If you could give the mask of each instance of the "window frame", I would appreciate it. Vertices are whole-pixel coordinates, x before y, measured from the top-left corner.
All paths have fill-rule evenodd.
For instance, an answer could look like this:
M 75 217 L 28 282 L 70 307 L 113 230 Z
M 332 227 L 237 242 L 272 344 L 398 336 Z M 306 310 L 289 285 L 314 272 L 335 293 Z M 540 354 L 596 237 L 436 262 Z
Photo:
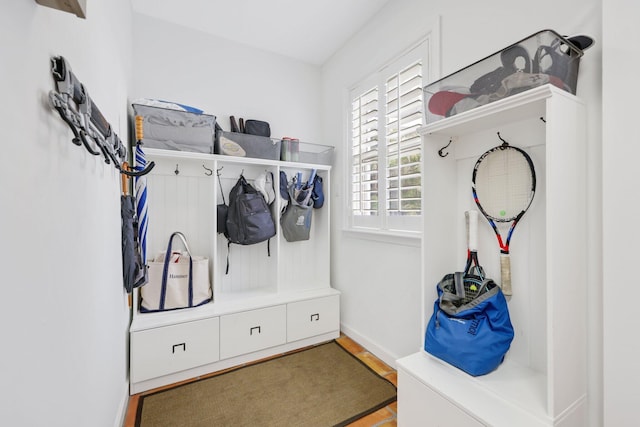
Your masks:
M 378 100 L 384 104 L 386 93 L 385 89 L 386 83 L 389 78 L 416 63 L 422 60 L 422 86 L 434 81 L 439 64 L 434 47 L 437 41 L 432 31 L 394 57 L 365 78 L 348 88 L 346 96 L 346 103 L 348 107 L 346 116 L 345 159 L 345 192 L 347 196 L 345 214 L 345 230 L 351 232 L 372 234 L 387 239 L 398 237 L 406 237 L 417 238 L 421 235 L 422 223 L 422 215 L 389 215 L 387 211 L 387 199 L 386 176 L 378 178 L 378 201 L 379 215 L 371 216 L 354 215 L 353 210 L 353 163 L 352 104 L 354 100 L 354 94 L 364 94 L 368 89 L 378 88 Z M 378 108 L 378 159 L 379 171 L 387 172 L 386 115 L 386 108 Z M 422 123 L 425 124 L 424 109 L 422 105 Z M 385 168 L 380 170 L 380 164 Z M 421 177 L 421 189 L 423 184 Z

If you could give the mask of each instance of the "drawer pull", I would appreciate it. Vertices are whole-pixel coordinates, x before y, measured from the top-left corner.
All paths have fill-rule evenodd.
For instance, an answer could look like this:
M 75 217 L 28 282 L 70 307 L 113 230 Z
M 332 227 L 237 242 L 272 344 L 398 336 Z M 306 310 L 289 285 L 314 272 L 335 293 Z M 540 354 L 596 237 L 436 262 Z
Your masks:
M 176 348 L 182 347 L 182 351 L 185 352 L 186 350 L 186 343 L 182 343 L 178 344 L 174 344 L 172 348 L 172 354 L 175 354 L 176 350 Z
M 260 326 L 256 326 L 251 328 L 250 329 L 250 335 L 253 335 L 254 330 L 257 330 L 257 333 L 260 334 L 261 332 L 261 328 Z
M 312 314 L 311 313 L 310 320 L 312 323 L 315 319 L 315 321 L 319 321 L 320 315 L 319 317 L 319 313 L 315 313 L 317 314 Z

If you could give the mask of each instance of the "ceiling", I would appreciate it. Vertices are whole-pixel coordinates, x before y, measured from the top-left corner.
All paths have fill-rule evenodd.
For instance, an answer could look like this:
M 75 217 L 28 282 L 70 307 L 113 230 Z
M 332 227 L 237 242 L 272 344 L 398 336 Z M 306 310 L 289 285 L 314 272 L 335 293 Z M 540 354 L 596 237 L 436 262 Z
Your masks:
M 322 64 L 335 52 L 390 0 L 132 0 L 134 11 L 250 46 L 290 57 L 316 65 Z

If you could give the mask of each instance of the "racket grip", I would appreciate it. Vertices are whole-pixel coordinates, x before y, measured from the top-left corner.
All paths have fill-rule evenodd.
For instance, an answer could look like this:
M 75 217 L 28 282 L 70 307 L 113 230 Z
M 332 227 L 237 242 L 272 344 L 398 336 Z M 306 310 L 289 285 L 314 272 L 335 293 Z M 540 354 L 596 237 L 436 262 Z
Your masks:
M 474 210 L 470 210 L 465 212 L 465 217 L 467 225 L 467 244 L 470 251 L 476 252 L 478 248 L 478 211 Z
M 500 254 L 501 278 L 501 285 L 502 291 L 505 296 L 512 296 L 511 274 L 510 261 L 510 256 L 507 254 Z

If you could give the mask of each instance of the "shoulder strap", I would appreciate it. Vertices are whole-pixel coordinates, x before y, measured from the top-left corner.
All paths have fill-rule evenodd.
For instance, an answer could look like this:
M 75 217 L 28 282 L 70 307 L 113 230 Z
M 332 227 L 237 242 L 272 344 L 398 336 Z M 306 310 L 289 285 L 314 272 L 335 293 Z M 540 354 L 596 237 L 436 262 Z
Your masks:
M 465 273 L 463 272 L 455 272 L 454 275 L 454 283 L 456 291 L 456 295 L 461 299 L 465 299 L 464 278 Z

